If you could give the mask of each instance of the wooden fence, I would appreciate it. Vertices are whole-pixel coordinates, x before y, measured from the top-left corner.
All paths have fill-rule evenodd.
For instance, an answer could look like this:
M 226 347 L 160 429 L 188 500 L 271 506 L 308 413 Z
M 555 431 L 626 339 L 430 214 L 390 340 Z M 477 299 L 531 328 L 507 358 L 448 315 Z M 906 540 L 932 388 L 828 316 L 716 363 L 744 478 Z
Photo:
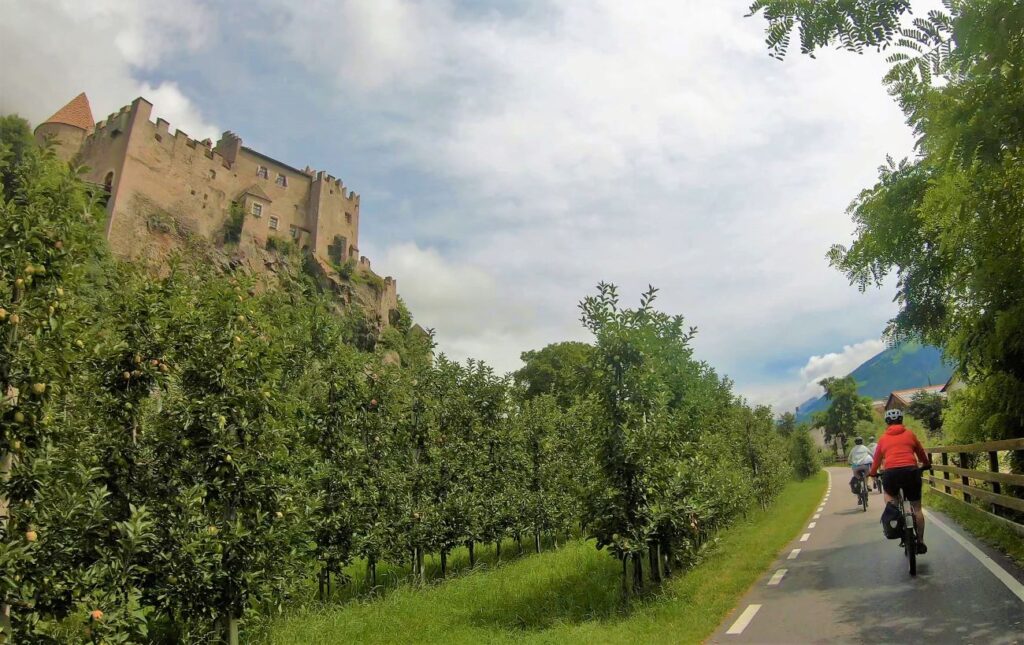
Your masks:
M 999 456 L 999 452 L 1024 451 L 1024 438 L 1006 440 L 928 448 L 924 449 L 932 456 L 933 469 L 923 477 L 930 485 L 933 491 L 952 499 L 975 506 L 974 501 L 983 502 L 989 506 L 988 516 L 1006 525 L 1018 533 L 1024 536 L 1024 525 L 1006 517 L 1008 511 L 1024 512 L 1024 498 L 1013 495 L 1004 494 L 1004 486 L 1024 488 L 1024 475 L 1005 472 Z M 950 455 L 957 455 L 958 466 L 950 465 Z M 988 470 L 974 469 L 980 464 L 987 464 Z M 935 471 L 941 472 L 942 477 L 937 477 Z

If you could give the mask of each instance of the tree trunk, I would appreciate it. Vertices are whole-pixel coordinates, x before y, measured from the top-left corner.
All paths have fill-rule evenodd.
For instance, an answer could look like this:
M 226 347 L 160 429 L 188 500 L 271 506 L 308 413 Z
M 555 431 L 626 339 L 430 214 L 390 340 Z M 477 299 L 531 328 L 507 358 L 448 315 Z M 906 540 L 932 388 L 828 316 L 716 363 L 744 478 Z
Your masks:
M 443 579 L 446 575 L 447 569 L 447 549 L 442 549 L 440 553 L 441 572 L 441 576 Z
M 500 562 L 501 558 L 501 550 L 502 540 L 498 539 L 495 543 L 496 559 L 497 562 Z
M 223 617 L 224 638 L 227 645 L 238 645 L 238 616 L 235 615 L 236 599 L 236 590 L 229 576 L 225 581 L 224 593 L 228 600 L 228 607 Z M 236 516 L 233 504 L 229 503 L 224 512 L 224 517 L 227 522 L 233 522 Z M 229 553 L 227 550 L 221 555 L 221 565 L 223 565 Z
M 224 634 L 224 642 L 228 645 L 239 645 L 238 620 L 236 617 L 229 613 L 224 618 L 223 624 Z
M 629 600 L 629 590 L 627 568 L 628 555 L 624 554 L 620 557 L 622 565 L 622 598 L 624 602 Z
M 6 635 L 6 641 L 10 643 L 13 639 L 13 634 L 10 619 L 11 606 L 4 604 L 0 606 L 0 633 Z M 5 483 L 10 480 L 13 463 L 13 453 L 7 451 L 0 460 L 0 481 Z M 10 505 L 7 497 L 0 497 L 0 530 L 4 535 L 8 535 L 8 527 L 10 511 Z
M 523 551 L 521 536 L 518 532 L 515 536 L 515 541 L 517 545 L 518 553 L 520 555 L 522 555 Z
M 537 554 L 541 553 L 541 542 L 540 531 L 536 530 L 534 534 L 535 540 L 535 550 Z
M 661 582 L 660 563 L 659 565 L 658 547 L 655 545 L 649 545 L 648 556 L 650 575 L 650 579 L 652 583 L 657 584 Z
M 367 565 L 367 577 L 371 585 L 371 589 L 375 589 L 377 585 L 376 568 L 376 564 L 375 557 L 371 556 L 368 560 Z
M 469 553 L 469 560 L 471 568 L 475 566 L 475 556 L 474 541 L 470 540 L 471 541 L 467 541 L 467 546 Z
M 636 554 L 633 558 L 634 567 L 633 574 L 633 578 L 634 592 L 638 594 L 642 591 L 643 585 L 643 561 L 642 554 Z

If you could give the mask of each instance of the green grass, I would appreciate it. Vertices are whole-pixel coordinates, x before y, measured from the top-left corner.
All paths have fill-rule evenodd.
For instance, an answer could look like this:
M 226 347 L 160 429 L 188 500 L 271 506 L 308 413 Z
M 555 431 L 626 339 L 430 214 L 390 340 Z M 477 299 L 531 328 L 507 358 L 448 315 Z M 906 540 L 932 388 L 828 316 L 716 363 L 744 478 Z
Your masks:
M 926 506 L 939 510 L 952 518 L 968 532 L 994 547 L 1005 553 L 1020 565 L 1024 567 L 1024 540 L 1020 535 L 996 520 L 991 519 L 985 512 L 971 505 L 951 500 L 925 486 L 924 502 Z
M 619 563 L 587 542 L 574 539 L 561 549 L 518 559 L 497 566 L 487 563 L 450 580 L 421 590 L 405 584 L 375 600 L 356 599 L 345 604 L 296 611 L 272 623 L 266 642 L 275 644 L 380 643 L 610 643 L 693 643 L 707 638 L 809 517 L 824 491 L 827 476 L 822 472 L 807 481 L 789 484 L 775 504 L 766 512 L 758 510 L 726 531 L 708 557 L 695 568 L 677 575 L 652 594 L 624 608 L 620 601 Z

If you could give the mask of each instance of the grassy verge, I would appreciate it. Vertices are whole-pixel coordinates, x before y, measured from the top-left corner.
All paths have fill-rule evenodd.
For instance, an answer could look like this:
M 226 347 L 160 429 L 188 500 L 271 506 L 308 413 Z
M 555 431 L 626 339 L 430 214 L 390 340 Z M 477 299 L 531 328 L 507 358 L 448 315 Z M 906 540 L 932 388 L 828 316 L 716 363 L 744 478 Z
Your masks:
M 559 550 L 519 559 L 493 568 L 486 565 L 444 583 L 417 589 L 404 584 L 378 600 L 354 600 L 344 605 L 301 610 L 273 622 L 266 641 L 273 644 L 382 643 L 569 643 L 698 642 L 710 635 L 748 587 L 764 572 L 784 545 L 801 529 L 821 496 L 827 479 L 824 472 L 808 480 L 790 484 L 769 511 L 756 511 L 726 531 L 703 563 L 673 578 L 650 597 L 624 609 L 619 602 L 619 563 L 589 543 L 575 539 Z
M 1011 529 L 988 517 L 985 512 L 970 505 L 948 499 L 942 495 L 931 491 L 928 486 L 925 486 L 924 505 L 936 509 L 956 520 L 966 530 L 981 540 L 1005 553 L 1019 565 L 1024 566 L 1024 539 Z

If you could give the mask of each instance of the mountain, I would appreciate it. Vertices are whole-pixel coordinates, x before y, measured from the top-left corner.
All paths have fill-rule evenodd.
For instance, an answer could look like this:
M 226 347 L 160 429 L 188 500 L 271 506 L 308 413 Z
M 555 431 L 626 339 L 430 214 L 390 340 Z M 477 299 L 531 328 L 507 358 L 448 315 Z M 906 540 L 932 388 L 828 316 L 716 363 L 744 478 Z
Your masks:
M 948 380 L 953 370 L 952 366 L 943 361 L 942 351 L 938 348 L 914 342 L 906 342 L 887 349 L 862 364 L 851 373 L 858 385 L 859 393 L 874 400 L 886 399 L 893 390 L 940 384 Z M 799 421 L 807 420 L 812 413 L 826 409 L 829 401 L 823 397 L 812 399 L 800 405 L 797 417 Z

